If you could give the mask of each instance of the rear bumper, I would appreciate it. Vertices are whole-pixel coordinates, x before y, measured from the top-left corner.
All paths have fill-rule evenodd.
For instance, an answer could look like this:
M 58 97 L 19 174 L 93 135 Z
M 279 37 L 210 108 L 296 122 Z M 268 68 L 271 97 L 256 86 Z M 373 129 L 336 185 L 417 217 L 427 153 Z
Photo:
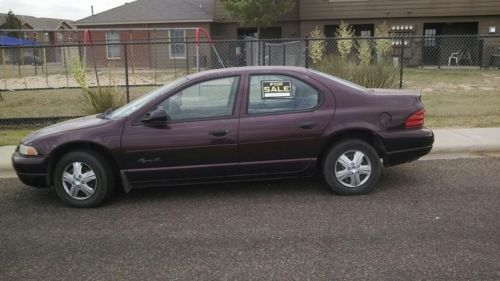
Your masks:
M 49 158 L 45 156 L 29 157 L 24 156 L 15 151 L 12 156 L 12 164 L 15 170 L 17 175 L 22 182 L 27 185 L 37 187 L 50 187 L 49 180 L 47 174 L 48 168 Z
M 416 160 L 423 156 L 427 155 L 432 150 L 432 146 L 434 142 L 434 135 L 432 130 L 424 128 L 425 129 L 407 130 L 388 132 L 379 132 L 377 135 L 382 145 L 384 164 L 386 166 L 392 166 Z

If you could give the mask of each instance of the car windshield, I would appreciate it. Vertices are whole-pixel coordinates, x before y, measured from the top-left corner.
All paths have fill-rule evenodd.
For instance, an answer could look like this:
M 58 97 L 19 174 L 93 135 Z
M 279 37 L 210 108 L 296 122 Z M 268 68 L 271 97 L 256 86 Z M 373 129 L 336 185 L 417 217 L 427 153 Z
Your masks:
M 354 83 L 329 74 L 314 70 L 310 69 L 310 71 L 323 77 L 333 81 L 335 82 L 360 91 L 367 92 L 371 92 L 373 91 L 364 87 Z
M 125 105 L 113 111 L 109 116 L 110 119 L 116 119 L 120 118 L 125 117 L 132 113 L 146 104 L 155 99 L 159 96 L 167 92 L 176 87 L 187 80 L 186 78 L 181 78 L 158 88 L 149 93 L 144 95 Z

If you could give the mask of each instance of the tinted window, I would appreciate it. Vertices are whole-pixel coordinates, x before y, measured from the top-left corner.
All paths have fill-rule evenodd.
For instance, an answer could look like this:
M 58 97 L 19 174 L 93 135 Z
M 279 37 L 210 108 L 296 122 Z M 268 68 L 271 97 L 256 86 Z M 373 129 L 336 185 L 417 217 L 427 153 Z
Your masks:
M 299 80 L 288 76 L 280 75 L 253 75 L 250 80 L 248 114 L 254 114 L 269 113 L 290 112 L 308 110 L 317 106 L 319 102 L 319 93 L 314 88 Z
M 232 115 L 236 96 L 239 78 L 236 77 L 218 79 L 206 81 L 193 85 L 170 97 L 159 105 L 165 109 L 172 120 L 184 120 L 204 118 L 219 117 L 228 116 Z
M 326 73 L 310 69 L 308 70 L 310 71 L 335 82 L 351 88 L 353 88 L 360 91 L 369 92 L 370 90 L 364 87 L 354 83 L 340 78 Z

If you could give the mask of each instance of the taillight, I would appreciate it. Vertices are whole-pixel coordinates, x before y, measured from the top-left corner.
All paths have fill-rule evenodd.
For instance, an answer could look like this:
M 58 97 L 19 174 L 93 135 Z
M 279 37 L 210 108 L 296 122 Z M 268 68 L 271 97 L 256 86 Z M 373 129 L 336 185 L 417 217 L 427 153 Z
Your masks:
M 405 123 L 405 127 L 409 129 L 412 128 L 422 128 L 424 124 L 425 114 L 425 110 L 423 109 L 414 113 L 406 119 Z

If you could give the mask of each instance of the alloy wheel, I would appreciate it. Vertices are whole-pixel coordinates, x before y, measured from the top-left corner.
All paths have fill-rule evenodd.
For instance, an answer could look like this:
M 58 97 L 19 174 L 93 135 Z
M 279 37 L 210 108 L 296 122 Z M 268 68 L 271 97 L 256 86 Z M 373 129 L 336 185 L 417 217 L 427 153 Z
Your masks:
M 354 188 L 358 187 L 362 185 L 368 181 L 372 172 L 372 166 L 369 158 L 366 154 L 361 151 L 357 150 L 350 150 L 340 155 L 336 161 L 335 166 L 335 175 L 338 181 L 343 185 L 347 187 Z
M 66 166 L 63 171 L 62 178 L 62 182 L 65 192 L 72 198 L 78 200 L 85 200 L 93 196 L 96 190 L 97 184 L 97 180 L 96 175 L 93 169 L 88 165 L 82 162 L 73 162 Z

